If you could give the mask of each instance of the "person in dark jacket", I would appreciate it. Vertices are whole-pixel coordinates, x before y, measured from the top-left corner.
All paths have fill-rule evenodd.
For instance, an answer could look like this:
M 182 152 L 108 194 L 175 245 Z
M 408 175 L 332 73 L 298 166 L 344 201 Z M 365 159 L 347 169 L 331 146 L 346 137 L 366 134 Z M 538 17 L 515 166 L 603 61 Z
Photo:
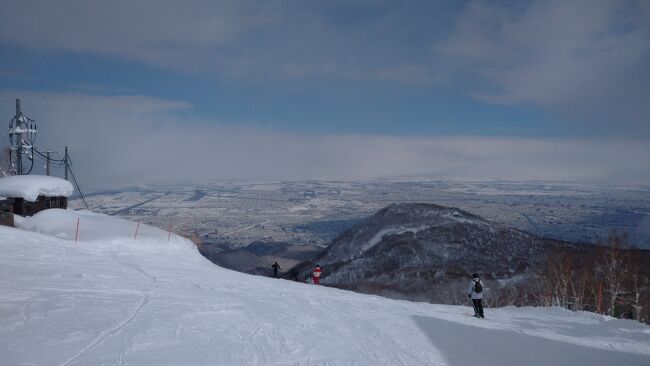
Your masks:
M 277 261 L 271 266 L 273 270 L 273 277 L 276 278 L 278 277 L 278 270 L 281 270 L 281 268 Z
M 469 288 L 468 292 L 468 296 L 472 301 L 476 317 L 480 318 L 484 318 L 483 308 L 482 304 L 483 292 L 483 284 L 478 275 L 475 272 L 472 276 L 472 281 Z

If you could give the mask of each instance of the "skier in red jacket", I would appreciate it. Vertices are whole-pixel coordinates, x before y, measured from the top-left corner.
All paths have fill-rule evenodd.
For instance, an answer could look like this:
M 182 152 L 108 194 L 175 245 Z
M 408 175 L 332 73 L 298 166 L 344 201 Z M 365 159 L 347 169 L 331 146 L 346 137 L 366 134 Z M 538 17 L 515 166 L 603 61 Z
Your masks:
M 320 283 L 321 269 L 319 265 L 316 265 L 316 267 L 313 272 L 312 275 L 312 280 L 314 284 L 319 285 Z

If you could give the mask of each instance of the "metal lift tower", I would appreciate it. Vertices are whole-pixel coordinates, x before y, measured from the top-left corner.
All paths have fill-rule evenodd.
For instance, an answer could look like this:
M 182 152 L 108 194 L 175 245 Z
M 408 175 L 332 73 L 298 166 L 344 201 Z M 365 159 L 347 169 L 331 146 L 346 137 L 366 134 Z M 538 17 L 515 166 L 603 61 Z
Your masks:
M 33 162 L 33 153 L 32 149 L 35 138 L 35 135 L 37 131 L 35 121 L 23 115 L 21 110 L 20 99 L 16 99 L 16 114 L 11 121 L 9 128 L 10 150 L 10 161 L 17 175 L 29 174 L 30 169 L 26 174 L 24 170 L 23 159 L 23 155 Z

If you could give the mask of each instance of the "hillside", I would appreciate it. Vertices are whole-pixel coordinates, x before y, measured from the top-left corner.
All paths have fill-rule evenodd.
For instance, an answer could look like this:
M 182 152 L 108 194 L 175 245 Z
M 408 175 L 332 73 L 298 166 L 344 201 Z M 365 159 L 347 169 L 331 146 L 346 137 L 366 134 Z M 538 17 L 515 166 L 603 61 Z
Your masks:
M 200 255 L 189 241 L 157 229 L 142 226 L 134 241 L 135 223 L 89 212 L 47 210 L 19 222 L 20 229 L 0 227 L 0 348 L 3 365 L 304 365 L 461 365 L 476 364 L 488 366 L 517 365 L 647 365 L 650 358 L 650 328 L 641 324 L 588 313 L 574 313 L 555 308 L 519 308 L 487 309 L 488 321 L 466 316 L 471 310 L 466 306 L 449 306 L 393 300 L 330 288 L 248 275 L 215 266 Z M 80 223 L 79 242 L 74 241 L 77 218 Z
M 430 204 L 406 203 L 390 205 L 340 235 L 318 256 L 295 267 L 292 271 L 300 275 L 309 274 L 317 263 L 323 267 L 324 273 L 323 284 L 346 289 L 398 298 L 445 303 L 462 303 L 467 280 L 472 273 L 478 272 L 493 285 L 515 281 L 522 281 L 545 265 L 549 255 L 561 249 L 575 254 L 579 257 L 595 252 L 597 246 L 585 243 L 573 243 L 545 238 L 491 222 L 461 209 Z M 650 259 L 650 251 L 639 251 L 638 255 Z
M 200 253 L 213 263 L 222 267 L 250 274 L 272 276 L 272 271 L 271 266 L 276 260 L 280 264 L 282 272 L 287 270 L 303 261 L 308 260 L 319 254 L 324 248 L 308 244 L 294 244 L 282 242 L 268 242 L 256 241 L 245 246 L 233 248 L 227 244 L 223 244 L 203 243 L 200 249 Z

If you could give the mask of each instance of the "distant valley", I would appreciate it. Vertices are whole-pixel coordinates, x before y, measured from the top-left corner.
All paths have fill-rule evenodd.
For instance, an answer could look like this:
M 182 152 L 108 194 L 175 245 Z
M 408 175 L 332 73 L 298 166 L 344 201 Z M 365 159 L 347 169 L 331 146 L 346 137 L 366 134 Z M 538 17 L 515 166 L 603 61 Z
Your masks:
M 650 248 L 650 187 L 624 187 L 556 182 L 474 182 L 402 179 L 397 180 L 333 181 L 227 182 L 172 184 L 130 188 L 101 192 L 86 192 L 86 200 L 93 211 L 116 215 L 168 229 L 171 223 L 173 231 L 188 236 L 197 235 L 205 245 L 221 245 L 225 243 L 230 248 L 243 247 L 255 242 L 275 242 L 324 246 L 345 230 L 390 204 L 415 202 L 429 203 L 458 208 L 480 216 L 493 222 L 544 237 L 577 242 L 595 242 L 605 237 L 613 230 L 629 233 L 632 243 L 640 247 Z M 83 208 L 81 199 L 72 199 L 70 205 L 74 208 Z
M 580 258 L 595 258 L 599 249 L 594 243 L 603 241 L 613 232 L 628 234 L 629 244 L 643 248 L 650 248 L 650 189 L 607 187 L 552 183 L 405 181 L 332 182 L 304 182 L 242 183 L 217 183 L 198 186 L 160 186 L 91 194 L 86 198 L 92 209 L 159 226 L 195 240 L 204 256 L 222 267 L 257 275 L 272 276 L 271 265 L 277 261 L 282 268 L 280 275 L 284 278 L 303 281 L 317 262 L 324 267 L 323 284 L 336 287 L 391 297 L 438 303 L 458 304 L 467 301 L 462 296 L 470 273 L 480 272 L 490 287 L 492 305 L 522 304 L 537 305 L 550 284 L 533 288 L 553 255 L 562 253 L 592 279 L 599 270 L 597 263 L 587 264 Z M 563 304 L 569 306 L 593 306 L 596 283 L 590 282 L 589 288 L 583 286 L 581 291 L 591 293 L 589 305 Z M 648 263 L 650 250 L 638 250 L 634 256 Z M 532 291 L 536 291 L 537 302 L 531 302 Z M 645 265 L 642 276 L 649 274 Z

